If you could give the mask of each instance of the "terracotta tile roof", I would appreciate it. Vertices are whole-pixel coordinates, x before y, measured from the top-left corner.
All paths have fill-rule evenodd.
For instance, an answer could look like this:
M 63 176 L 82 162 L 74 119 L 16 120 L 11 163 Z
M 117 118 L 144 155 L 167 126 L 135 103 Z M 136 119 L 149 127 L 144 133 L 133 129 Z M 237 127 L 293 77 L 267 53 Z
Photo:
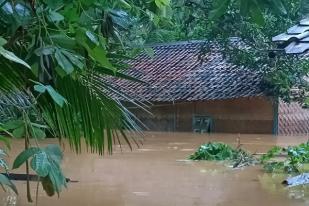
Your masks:
M 309 18 L 301 20 L 297 25 L 293 26 L 287 30 L 287 31 L 272 38 L 273 41 L 279 43 L 279 47 L 283 47 L 286 53 L 289 54 L 300 54 L 306 52 L 309 48 Z
M 145 84 L 124 80 L 120 80 L 112 79 L 116 87 L 137 100 L 142 101 L 164 102 L 175 101 L 213 100 L 257 96 L 263 95 L 262 91 L 260 87 L 262 77 L 261 75 L 247 69 L 238 67 L 226 61 L 222 53 L 218 44 L 212 43 L 208 44 L 209 50 L 203 54 L 201 53 L 202 49 L 207 43 L 203 41 L 196 41 L 192 42 L 182 42 L 173 44 L 157 45 L 152 47 L 155 54 L 153 58 L 143 53 L 134 60 L 128 62 L 132 67 L 124 72 L 145 82 Z
M 294 102 L 289 104 L 280 101 L 278 115 L 278 134 L 281 135 L 287 135 L 304 134 L 308 134 L 309 132 L 309 110 L 307 109 L 303 109 L 299 104 Z

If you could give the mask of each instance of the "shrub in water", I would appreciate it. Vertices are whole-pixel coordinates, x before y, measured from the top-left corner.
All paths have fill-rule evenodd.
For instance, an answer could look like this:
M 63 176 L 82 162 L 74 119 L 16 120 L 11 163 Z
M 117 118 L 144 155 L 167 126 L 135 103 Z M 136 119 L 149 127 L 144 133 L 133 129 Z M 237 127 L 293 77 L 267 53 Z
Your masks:
M 234 168 L 239 167 L 246 166 L 254 164 L 256 160 L 253 156 L 242 149 L 240 148 L 236 148 L 236 149 L 226 144 L 218 142 L 209 142 L 209 143 L 201 145 L 196 152 L 189 156 L 189 159 L 194 160 L 201 160 L 220 161 L 227 160 L 233 162 L 233 166 Z

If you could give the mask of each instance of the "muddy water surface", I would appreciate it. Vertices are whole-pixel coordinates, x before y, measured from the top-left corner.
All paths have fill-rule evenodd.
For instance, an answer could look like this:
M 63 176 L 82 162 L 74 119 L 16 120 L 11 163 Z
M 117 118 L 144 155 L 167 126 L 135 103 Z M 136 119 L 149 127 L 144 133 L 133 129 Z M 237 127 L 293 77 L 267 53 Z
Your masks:
M 291 205 L 296 206 L 309 205 L 309 190 L 305 187 L 290 189 L 284 188 L 280 183 L 285 176 L 264 174 L 259 166 L 251 167 L 240 170 L 234 170 L 225 166 L 221 163 L 199 162 L 184 161 L 199 145 L 210 140 L 221 141 L 232 144 L 236 144 L 237 135 L 231 134 L 203 135 L 197 135 L 186 133 L 147 133 L 144 144 L 140 149 L 136 148 L 132 151 L 124 148 L 122 153 L 118 148 L 113 155 L 102 158 L 97 155 L 89 154 L 76 155 L 67 149 L 65 151 L 64 169 L 65 173 L 70 179 L 80 181 L 76 183 L 68 183 L 68 189 L 61 193 L 60 200 L 56 197 L 48 198 L 41 190 L 39 194 L 39 205 L 54 206 L 54 205 L 65 206 L 141 206 L 197 206 L 201 205 L 210 206 L 286 206 Z M 282 146 L 301 143 L 307 141 L 307 137 L 276 137 L 261 135 L 241 135 L 240 140 L 244 148 L 252 152 L 265 152 L 274 145 Z M 25 182 L 16 182 L 20 193 L 17 205 L 30 205 L 25 203 Z M 18 142 L 14 145 L 16 152 L 18 147 L 22 148 L 22 142 Z M 33 197 L 35 193 L 36 183 L 32 183 Z M 50 140 L 46 140 L 41 145 L 53 142 Z M 10 155 L 14 158 L 17 154 L 12 151 Z

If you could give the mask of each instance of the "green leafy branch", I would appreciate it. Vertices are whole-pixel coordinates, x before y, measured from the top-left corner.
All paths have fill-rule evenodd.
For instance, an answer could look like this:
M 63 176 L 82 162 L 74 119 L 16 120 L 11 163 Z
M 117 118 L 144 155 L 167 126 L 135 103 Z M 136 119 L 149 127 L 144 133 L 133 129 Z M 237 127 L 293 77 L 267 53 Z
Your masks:
M 17 169 L 28 160 L 31 159 L 30 163 L 31 167 L 36 173 L 39 176 L 38 181 L 41 181 L 43 188 L 47 194 L 47 195 L 52 196 L 56 193 L 59 195 L 63 187 L 66 187 L 66 179 L 61 169 L 61 163 L 63 156 L 60 147 L 57 145 L 48 145 L 46 148 L 31 147 L 20 153 L 16 158 L 13 164 L 13 169 Z

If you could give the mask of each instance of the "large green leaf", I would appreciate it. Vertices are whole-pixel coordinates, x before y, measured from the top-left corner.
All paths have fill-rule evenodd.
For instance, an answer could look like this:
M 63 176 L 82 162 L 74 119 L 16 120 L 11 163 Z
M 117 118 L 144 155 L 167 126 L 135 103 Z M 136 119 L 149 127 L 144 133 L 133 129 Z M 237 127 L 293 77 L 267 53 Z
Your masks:
M 68 36 L 64 33 L 57 33 L 55 34 L 51 34 L 49 37 L 53 42 L 54 43 L 64 48 L 70 49 L 74 49 L 76 46 L 76 42 L 74 38 Z
M 31 165 L 32 169 L 36 172 L 38 176 L 42 177 L 42 182 L 44 189 L 49 196 L 53 195 L 53 191 L 57 192 L 59 195 L 60 191 L 61 193 L 62 187 L 66 187 L 66 180 L 62 172 L 60 165 L 62 158 L 62 153 L 59 146 L 57 145 L 48 145 L 47 147 L 43 149 L 39 152 L 35 154 L 34 155 L 32 160 L 31 161 Z M 50 183 L 52 183 L 53 190 L 51 187 Z
M 4 49 L 1 45 L 0 48 L 0 54 L 7 59 L 17 63 L 20 64 L 21 64 L 30 69 L 31 67 L 24 61 L 18 57 L 13 53 Z
M 45 55 L 49 55 L 54 54 L 54 53 L 56 49 L 54 46 L 48 45 L 50 46 L 47 46 L 41 47 L 35 50 L 35 54 L 38 56 Z
M 25 134 L 26 129 L 25 131 L 25 126 L 23 125 L 19 127 L 15 129 L 14 129 L 12 133 L 15 138 L 20 138 L 24 137 L 26 133 Z
M 55 90 L 52 86 L 48 85 L 44 85 L 38 82 L 34 82 L 37 84 L 34 86 L 34 90 L 40 93 L 45 93 L 47 91 L 48 93 L 54 101 L 57 104 L 61 107 L 63 107 L 63 105 L 67 103 L 67 100 Z
M 31 137 L 39 139 L 43 139 L 46 138 L 46 134 L 45 131 L 42 130 L 42 129 L 35 127 L 31 127 L 30 131 L 31 133 Z
M 42 177 L 46 177 L 49 173 L 51 169 L 50 163 L 47 155 L 46 152 L 42 151 L 35 154 L 34 155 L 31 161 L 31 168 L 36 172 L 38 176 Z
M 74 70 L 74 68 L 70 61 L 67 58 L 60 50 L 56 50 L 55 55 L 55 57 L 59 65 L 67 74 L 71 74 Z
M 62 52 L 70 61 L 72 63 L 80 69 L 83 69 L 84 67 L 84 62 L 83 64 L 84 58 L 78 55 L 72 53 L 65 50 L 62 50 Z
M 99 40 L 97 36 L 90 31 L 88 29 L 85 34 L 86 34 L 86 35 L 89 39 L 90 40 L 96 45 L 99 46 Z
M 22 126 L 23 124 L 24 126 L 24 122 L 21 120 L 13 120 L 6 122 L 3 126 L 3 128 L 6 130 L 10 130 L 18 128 Z
M 91 57 L 96 61 L 100 63 L 100 66 L 107 68 L 116 72 L 116 68 L 111 64 L 107 57 L 107 53 L 105 49 L 104 48 L 100 46 L 97 46 L 93 49 L 89 49 L 88 51 Z
M 50 11 L 48 17 L 50 21 L 55 22 L 59 22 L 64 20 L 64 17 L 59 13 L 55 11 Z
M 0 175 L 0 183 L 1 185 L 5 185 L 12 189 L 15 193 L 16 194 L 18 194 L 17 188 L 16 187 L 5 175 L 1 174 Z
M 23 164 L 31 157 L 35 155 L 36 153 L 41 152 L 41 149 L 36 147 L 31 147 L 33 148 L 30 148 L 26 150 L 25 150 L 18 155 L 14 161 L 13 165 L 13 169 L 17 169 L 18 168 Z
M 11 149 L 11 143 L 9 138 L 4 136 L 0 135 L 0 142 L 3 142 L 8 149 Z
M 67 103 L 67 100 L 55 90 L 54 89 L 54 88 L 49 85 L 47 87 L 47 91 L 55 102 L 61 107 L 63 107 L 63 105 Z
M 58 195 L 62 190 L 63 187 L 66 187 L 66 179 L 62 172 L 62 171 L 59 165 L 54 162 L 52 162 L 51 167 L 51 169 L 49 173 L 49 177 L 51 181 L 53 184 L 54 188 Z
M 54 191 L 60 194 L 62 187 L 66 187 L 66 179 L 62 171 L 60 166 L 62 158 L 62 153 L 58 145 L 49 145 L 43 149 L 35 147 L 30 148 L 24 151 L 18 155 L 13 164 L 13 169 L 18 168 L 30 158 L 32 158 L 30 164 L 31 167 L 41 179 L 44 189 L 48 195 L 52 195 L 55 193 L 51 191 Z
M 53 160 L 57 163 L 60 164 L 63 158 L 63 154 L 59 146 L 60 145 L 50 144 L 48 146 L 44 148 L 44 150 L 52 159 Z

